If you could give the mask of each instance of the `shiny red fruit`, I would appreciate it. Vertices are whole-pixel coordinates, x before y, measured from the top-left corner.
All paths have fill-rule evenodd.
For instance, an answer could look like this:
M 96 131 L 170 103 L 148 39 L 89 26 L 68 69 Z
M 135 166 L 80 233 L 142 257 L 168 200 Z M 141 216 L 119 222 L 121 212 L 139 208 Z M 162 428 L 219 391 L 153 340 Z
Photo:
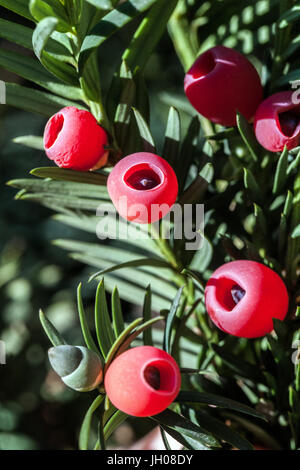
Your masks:
M 236 126 L 236 115 L 237 109 L 248 121 L 253 117 L 258 106 L 263 98 L 263 91 L 260 78 L 255 68 L 246 57 L 233 49 L 222 46 L 216 46 L 201 54 L 187 73 L 184 82 L 184 87 L 186 95 L 194 108 L 201 114 L 213 122 L 226 126 Z
M 223 331 L 235 336 L 249 338 L 259 337 L 271 332 L 273 328 L 272 318 L 283 320 L 287 314 L 289 301 L 288 293 L 284 283 L 278 274 L 263 264 L 253 261 L 239 260 L 224 264 L 213 273 L 208 282 L 205 289 L 205 301 L 207 312 L 214 323 Z
M 126 219 L 133 222 L 142 224 L 155 222 L 166 215 L 170 210 L 176 199 L 178 191 L 178 182 L 174 171 L 167 161 L 155 154 L 143 152 L 139 152 L 128 156 L 119 161 L 109 175 L 107 186 L 110 197 L 116 209 L 121 216 Z
M 179 367 L 173 358 L 167 352 L 151 346 L 141 346 L 130 349 L 120 355 L 111 363 L 105 375 L 104 383 L 106 392 L 113 405 L 125 413 L 133 416 L 142 417 L 151 416 L 159 413 L 166 409 L 175 399 L 179 392 L 181 384 L 181 379 Z
M 44 145 L 45 151 L 49 159 L 53 160 L 59 167 L 82 171 L 98 168 L 106 164 L 108 153 L 104 147 L 107 143 L 107 135 L 104 129 L 98 125 L 97 121 L 91 113 L 71 106 L 62 109 L 50 118 L 46 125 L 44 133 Z
M 258 108 L 255 115 L 254 126 L 256 137 L 260 144 L 265 148 L 273 152 L 283 151 L 285 145 L 290 150 L 300 144 L 300 103 L 294 103 L 293 100 L 294 91 L 285 91 L 272 95 L 262 102 Z

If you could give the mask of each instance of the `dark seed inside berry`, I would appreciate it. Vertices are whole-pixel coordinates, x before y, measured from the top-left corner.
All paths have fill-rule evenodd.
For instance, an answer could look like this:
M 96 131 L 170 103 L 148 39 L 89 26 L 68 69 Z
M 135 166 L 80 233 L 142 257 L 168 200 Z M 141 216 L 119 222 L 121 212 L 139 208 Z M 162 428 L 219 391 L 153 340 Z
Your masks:
M 231 294 L 233 299 L 236 305 L 237 304 L 240 302 L 240 301 L 244 296 L 246 292 L 246 291 L 241 288 L 240 286 L 236 285 L 234 285 L 231 289 Z
M 156 390 L 159 390 L 160 386 L 160 373 L 158 369 L 156 367 L 152 366 L 147 366 L 144 372 L 144 375 L 145 379 L 150 386 Z
M 209 74 L 215 67 L 216 66 L 216 62 L 213 56 L 214 55 L 209 52 L 208 52 L 202 56 L 200 61 L 197 62 L 198 66 L 194 69 L 192 74 L 195 79 L 200 78 L 202 78 Z
M 291 137 L 295 131 L 297 126 L 299 123 L 300 117 L 295 114 L 292 112 L 289 111 L 279 114 L 279 118 L 281 129 L 284 135 Z
M 156 185 L 157 187 L 157 182 L 154 180 L 150 178 L 145 178 L 147 177 L 143 178 L 138 181 L 136 181 L 134 185 L 135 189 L 142 190 L 146 190 L 154 188 Z
M 141 170 L 137 171 L 129 176 L 127 179 L 127 183 L 137 190 L 149 190 L 159 185 L 160 184 L 160 180 L 158 175 L 153 171 L 149 169 L 150 170 L 146 169 L 145 170 Z

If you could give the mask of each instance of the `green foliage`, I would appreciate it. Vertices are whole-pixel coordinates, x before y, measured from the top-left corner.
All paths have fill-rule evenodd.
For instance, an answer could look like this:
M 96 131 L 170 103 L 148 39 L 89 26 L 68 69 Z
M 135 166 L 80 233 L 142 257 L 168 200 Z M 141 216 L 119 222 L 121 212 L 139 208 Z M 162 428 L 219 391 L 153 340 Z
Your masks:
M 138 15 L 152 6 L 155 0 L 128 0 L 121 5 L 118 9 L 114 9 L 106 15 L 103 18 L 95 27 L 84 39 L 80 52 L 80 58 L 79 67 L 82 69 L 91 53 L 97 48 L 109 37 L 127 24 Z

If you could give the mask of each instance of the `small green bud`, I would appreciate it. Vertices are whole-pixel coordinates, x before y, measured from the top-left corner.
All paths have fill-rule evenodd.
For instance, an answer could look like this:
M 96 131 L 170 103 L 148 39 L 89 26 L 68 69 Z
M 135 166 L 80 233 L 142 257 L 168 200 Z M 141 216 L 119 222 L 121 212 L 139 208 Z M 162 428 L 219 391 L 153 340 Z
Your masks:
M 49 349 L 48 354 L 50 363 L 55 372 L 59 375 L 65 384 L 76 391 L 90 391 L 96 388 L 103 380 L 103 371 L 101 359 L 96 353 L 82 346 L 60 345 Z

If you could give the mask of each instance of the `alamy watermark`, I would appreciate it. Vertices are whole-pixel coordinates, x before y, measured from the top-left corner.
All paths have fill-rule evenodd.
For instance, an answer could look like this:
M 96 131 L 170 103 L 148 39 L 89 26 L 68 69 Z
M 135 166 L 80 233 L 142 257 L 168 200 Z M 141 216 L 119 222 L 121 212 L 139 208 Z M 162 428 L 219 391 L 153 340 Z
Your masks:
M 97 208 L 96 215 L 101 218 L 96 227 L 96 232 L 97 236 L 100 240 L 111 239 L 134 240 L 138 239 L 143 240 L 150 238 L 155 239 L 161 238 L 166 239 L 185 240 L 185 250 L 197 250 L 201 248 L 203 242 L 204 232 L 204 204 L 187 204 L 181 205 L 176 203 L 170 208 L 163 204 L 152 204 L 150 210 L 146 205 L 140 204 L 128 205 L 126 210 L 122 213 L 130 214 L 130 222 L 118 216 L 117 212 L 111 204 L 102 204 Z M 151 225 L 138 223 L 133 223 L 135 218 L 137 222 L 141 217 L 145 220 L 156 220 Z M 161 219 L 165 222 L 163 232 L 159 228 L 159 220 L 162 214 L 167 214 Z M 123 197 L 122 204 L 123 210 L 127 203 L 126 196 Z
M 6 84 L 5 82 L 0 80 L 0 104 L 6 104 Z
M 296 81 L 291 82 L 291 85 L 293 89 L 297 89 L 293 92 L 292 96 L 292 100 L 293 104 L 297 105 L 300 104 L 300 79 L 298 80 L 294 80 Z
M 6 364 L 6 347 L 5 342 L 0 340 L 0 365 L 2 365 Z

